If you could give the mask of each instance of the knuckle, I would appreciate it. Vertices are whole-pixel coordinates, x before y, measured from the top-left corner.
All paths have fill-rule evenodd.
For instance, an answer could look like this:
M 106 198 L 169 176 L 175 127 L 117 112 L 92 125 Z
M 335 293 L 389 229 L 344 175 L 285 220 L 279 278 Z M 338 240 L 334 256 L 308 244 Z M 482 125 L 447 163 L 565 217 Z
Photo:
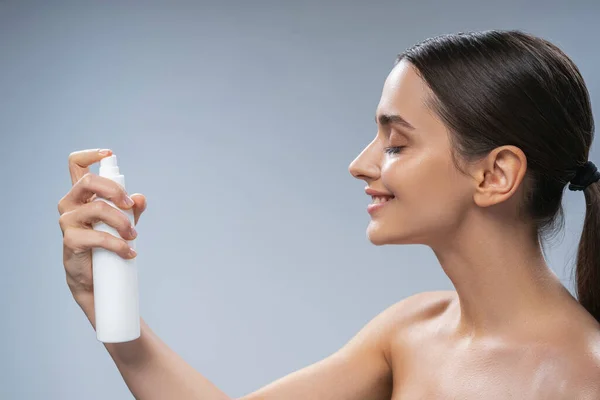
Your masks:
M 120 187 L 117 183 L 114 183 L 114 185 L 111 185 L 111 195 L 113 199 L 124 199 L 126 195 L 126 192 L 122 189 L 124 188 Z
M 114 201 L 120 198 L 122 190 L 119 184 L 107 178 L 103 178 L 98 182 L 102 182 L 102 197 Z
M 65 214 L 62 214 L 59 218 L 59 225 L 63 231 L 63 233 L 66 229 L 67 225 L 67 220 L 66 222 L 67 216 L 66 212 Z
M 58 202 L 57 209 L 60 215 L 62 215 L 64 212 L 64 198 Z
M 62 215 L 64 213 L 68 211 L 68 205 L 67 207 L 68 201 L 68 197 L 70 192 L 66 194 L 59 200 L 59 201 L 57 205 L 58 212 Z
M 121 217 L 121 226 L 123 230 L 127 230 L 128 231 L 133 227 L 131 222 L 127 216 L 126 216 L 121 212 L 120 211 Z
M 99 237 L 98 242 L 98 246 L 106 249 L 110 249 L 112 240 L 111 239 L 111 235 L 107 233 L 104 233 Z
M 91 185 L 93 181 L 93 175 L 91 172 L 87 172 L 80 180 L 81 184 L 87 187 Z
M 101 200 L 97 200 L 99 201 L 93 201 L 89 203 L 89 207 L 93 209 L 96 214 L 101 214 L 105 213 L 110 206 L 105 202 Z
M 121 252 L 124 254 L 128 254 L 130 246 L 129 245 L 125 240 L 121 240 L 121 244 L 120 249 L 121 247 Z
M 64 232 L 63 242 L 64 246 L 70 249 L 75 249 L 76 246 L 75 237 L 72 233 L 72 230 L 68 229 L 67 228 Z

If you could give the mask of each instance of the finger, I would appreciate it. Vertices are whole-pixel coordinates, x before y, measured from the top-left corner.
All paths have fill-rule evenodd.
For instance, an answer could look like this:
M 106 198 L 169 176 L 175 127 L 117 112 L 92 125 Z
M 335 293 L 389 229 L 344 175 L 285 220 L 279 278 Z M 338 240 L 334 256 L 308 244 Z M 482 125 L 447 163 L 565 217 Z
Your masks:
M 131 198 L 134 202 L 135 203 L 133 207 L 134 215 L 134 224 L 136 224 L 136 226 L 141 215 L 145 210 L 147 206 L 147 202 L 145 196 L 141 194 L 137 193 L 130 195 Z
M 74 254 L 80 254 L 94 248 L 103 248 L 119 255 L 123 258 L 128 259 L 134 258 L 137 254 L 124 239 L 118 238 L 106 232 L 83 228 L 71 227 L 65 231 L 63 240 L 64 246 Z
M 59 208 L 63 213 L 71 210 L 83 204 L 89 203 L 93 194 L 111 201 L 117 206 L 122 209 L 130 209 L 134 204 L 133 200 L 128 196 L 124 188 L 119 184 L 107 178 L 90 173 L 88 173 L 79 180 L 75 184 L 59 204 Z
M 116 229 L 120 236 L 127 240 L 133 240 L 137 234 L 128 217 L 122 212 L 103 201 L 94 201 L 94 202 L 86 204 L 62 215 L 59 219 L 59 223 L 63 232 L 71 227 L 82 228 L 91 228 L 96 222 L 103 222 Z
M 89 166 L 112 154 L 111 149 L 90 149 L 86 150 L 76 151 L 69 155 L 68 161 L 71 180 L 73 185 L 80 180 L 83 176 L 89 172 Z

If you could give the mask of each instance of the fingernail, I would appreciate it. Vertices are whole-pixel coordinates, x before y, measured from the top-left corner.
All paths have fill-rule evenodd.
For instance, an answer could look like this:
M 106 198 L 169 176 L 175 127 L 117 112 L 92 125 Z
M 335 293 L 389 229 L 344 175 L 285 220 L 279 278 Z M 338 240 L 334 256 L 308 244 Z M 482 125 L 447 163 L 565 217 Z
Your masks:
M 137 236 L 137 232 L 133 226 L 132 226 L 130 230 L 130 233 L 132 237 L 136 237 Z
M 137 252 L 132 248 L 130 248 L 129 251 L 129 253 L 131 257 L 135 257 L 137 254 Z
M 125 197 L 125 202 L 128 206 L 132 206 L 134 205 L 134 201 L 128 196 Z
M 101 155 L 107 155 L 112 151 L 109 149 L 101 149 L 97 152 Z

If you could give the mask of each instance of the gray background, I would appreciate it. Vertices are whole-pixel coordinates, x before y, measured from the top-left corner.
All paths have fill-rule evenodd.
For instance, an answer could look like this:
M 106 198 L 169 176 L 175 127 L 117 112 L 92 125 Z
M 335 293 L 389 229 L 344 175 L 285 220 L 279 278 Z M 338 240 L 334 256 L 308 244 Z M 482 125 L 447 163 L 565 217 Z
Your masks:
M 422 246 L 372 246 L 365 237 L 367 222 L 365 185 L 349 176 L 347 165 L 376 134 L 373 118 L 383 83 L 396 54 L 415 42 L 440 33 L 496 28 L 518 28 L 546 37 L 563 48 L 579 65 L 594 100 L 600 96 L 600 58 L 598 51 L 600 5 L 591 1 L 552 2 L 444 1 L 301 1 L 127 2 L 119 1 L 0 1 L 0 159 L 2 171 L 2 278 L 0 282 L 0 399 L 125 399 L 132 398 L 113 363 L 65 285 L 57 202 L 71 188 L 66 159 L 71 150 L 99 147 L 111 147 L 119 158 L 129 191 L 146 193 L 149 206 L 138 227 L 141 314 L 157 334 L 186 360 L 231 396 L 240 396 L 333 353 L 380 311 L 413 293 L 452 288 L 429 248 Z M 570 276 L 585 206 L 581 192 L 566 192 L 567 231 L 552 244 L 548 261 L 572 291 Z M 590 159 L 600 159 L 596 144 Z

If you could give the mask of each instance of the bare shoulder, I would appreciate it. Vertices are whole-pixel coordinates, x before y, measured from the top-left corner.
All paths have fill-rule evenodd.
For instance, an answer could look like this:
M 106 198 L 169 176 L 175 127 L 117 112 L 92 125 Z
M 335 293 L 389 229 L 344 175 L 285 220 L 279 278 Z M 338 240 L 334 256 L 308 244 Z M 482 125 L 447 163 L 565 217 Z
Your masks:
M 397 328 L 408 327 L 413 323 L 432 319 L 444 313 L 452 303 L 457 300 L 457 295 L 455 291 L 431 291 L 414 294 L 394 304 L 384 311 L 387 315 L 391 324 L 398 324 Z
M 594 353 L 589 349 L 581 356 L 577 364 L 570 372 L 571 375 L 574 375 L 573 380 L 574 385 L 572 385 L 571 398 L 577 398 L 583 400 L 595 400 L 600 399 L 600 340 L 596 344 Z
M 451 298 L 449 294 L 429 292 L 411 296 L 388 307 L 373 318 L 336 352 L 323 359 L 287 375 L 241 398 L 245 400 L 281 399 L 292 400 L 325 398 L 355 400 L 365 399 L 382 400 L 391 399 L 393 391 L 393 372 L 390 360 L 390 339 L 394 333 L 418 320 L 434 314 Z
M 432 291 L 418 293 L 405 298 L 393 304 L 386 308 L 373 318 L 365 327 L 372 331 L 393 333 L 400 329 L 408 328 L 418 322 L 430 319 L 443 313 L 448 307 L 450 303 L 456 299 L 456 292 L 452 291 Z
M 592 331 L 586 330 L 569 336 L 571 341 L 560 344 L 551 349 L 546 348 L 544 354 L 539 357 L 541 361 L 536 370 L 536 374 L 547 390 L 547 398 L 593 400 L 600 399 L 600 331 Z
M 595 400 L 600 399 L 600 328 L 595 320 L 591 319 L 589 315 L 580 314 L 577 310 L 564 309 L 556 312 L 556 318 L 541 321 L 538 327 L 532 331 L 533 335 L 524 340 L 510 346 L 509 354 L 514 366 L 522 366 L 513 369 L 528 381 L 527 386 L 531 391 L 530 398 Z
M 410 330 L 421 325 L 421 323 L 432 320 L 442 315 L 457 298 L 456 292 L 452 291 L 430 291 L 415 294 L 401 300 L 385 309 L 371 321 L 371 324 L 378 329 L 382 329 L 387 334 L 385 344 L 389 347 L 392 341 L 400 336 L 402 332 Z

